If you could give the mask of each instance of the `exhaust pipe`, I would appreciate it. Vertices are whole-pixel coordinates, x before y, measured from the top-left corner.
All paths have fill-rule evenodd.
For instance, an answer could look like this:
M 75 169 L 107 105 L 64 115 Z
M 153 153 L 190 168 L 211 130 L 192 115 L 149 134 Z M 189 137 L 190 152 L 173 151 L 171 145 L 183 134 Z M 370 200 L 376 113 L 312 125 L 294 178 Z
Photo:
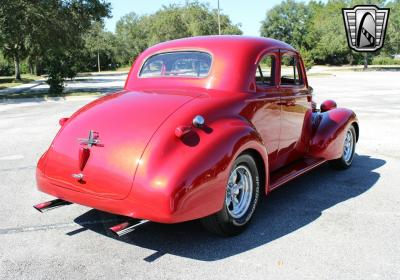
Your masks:
M 45 212 L 62 206 L 71 204 L 73 203 L 60 199 L 57 199 L 53 200 L 41 203 L 38 204 L 33 206 L 34 208 L 40 212 Z
M 114 226 L 109 228 L 110 231 L 117 236 L 120 237 L 129 233 L 133 231 L 137 228 L 151 221 L 147 220 L 141 220 L 137 223 L 125 222 Z

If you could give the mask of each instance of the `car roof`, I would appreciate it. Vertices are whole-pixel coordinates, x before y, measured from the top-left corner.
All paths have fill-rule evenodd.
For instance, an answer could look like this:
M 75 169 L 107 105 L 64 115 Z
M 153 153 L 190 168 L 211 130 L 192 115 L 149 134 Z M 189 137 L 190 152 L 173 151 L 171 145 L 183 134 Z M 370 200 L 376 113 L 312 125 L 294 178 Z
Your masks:
M 201 48 L 205 48 L 211 51 L 217 48 L 221 48 L 221 44 L 239 49 L 246 46 L 252 46 L 255 48 L 261 47 L 265 49 L 273 48 L 280 49 L 285 49 L 295 51 L 293 47 L 286 43 L 281 41 L 270 38 L 262 37 L 258 37 L 238 35 L 211 35 L 207 36 L 198 36 L 179 39 L 169 41 L 158 44 L 149 49 L 157 48 L 157 49 L 188 47 Z
M 190 86 L 194 87 L 232 91 L 243 91 L 248 90 L 254 79 L 254 74 L 257 66 L 257 62 L 265 52 L 278 50 L 279 49 L 298 53 L 292 46 L 281 41 L 269 38 L 244 36 L 238 35 L 214 35 L 212 36 L 202 36 L 178 39 L 157 44 L 147 49 L 137 58 L 128 78 L 126 85 L 126 89 L 135 88 L 143 88 L 156 86 L 165 88 Z M 182 78 L 161 78 L 157 79 L 153 78 L 148 81 L 148 79 L 139 77 L 140 70 L 144 62 L 150 57 L 159 53 L 170 52 L 172 51 L 201 51 L 209 53 L 212 57 L 212 64 L 210 74 L 205 78 L 200 79 Z

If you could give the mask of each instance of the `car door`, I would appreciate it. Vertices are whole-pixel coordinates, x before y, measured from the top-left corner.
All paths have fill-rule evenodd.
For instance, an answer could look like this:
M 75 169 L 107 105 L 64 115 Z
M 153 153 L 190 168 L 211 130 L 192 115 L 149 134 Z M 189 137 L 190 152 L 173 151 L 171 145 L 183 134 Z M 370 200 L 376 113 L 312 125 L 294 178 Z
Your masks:
M 281 120 L 280 95 L 278 87 L 278 82 L 277 67 L 279 52 L 278 50 L 266 53 L 264 53 L 257 62 L 257 68 L 254 80 L 256 91 L 256 100 L 253 104 L 254 115 L 252 117 L 252 122 L 262 138 L 268 152 L 269 168 L 272 172 L 275 168 L 275 161 L 278 155 Z
M 302 141 L 301 142 L 304 121 L 311 106 L 311 93 L 306 84 L 305 74 L 302 62 L 297 53 L 294 52 L 281 50 L 279 57 L 279 77 L 279 87 L 281 111 L 281 125 L 277 163 L 277 167 L 282 167 L 304 156 L 306 147 Z

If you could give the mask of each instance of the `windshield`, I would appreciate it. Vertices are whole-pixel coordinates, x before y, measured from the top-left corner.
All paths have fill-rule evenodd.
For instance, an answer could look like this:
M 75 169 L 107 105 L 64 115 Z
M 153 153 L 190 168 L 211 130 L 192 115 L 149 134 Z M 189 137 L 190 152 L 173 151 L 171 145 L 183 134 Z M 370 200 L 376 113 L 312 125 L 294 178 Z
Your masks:
M 147 59 L 140 72 L 139 77 L 206 77 L 210 71 L 211 61 L 211 57 L 208 53 L 195 51 L 182 51 L 178 52 L 172 52 L 157 54 Z

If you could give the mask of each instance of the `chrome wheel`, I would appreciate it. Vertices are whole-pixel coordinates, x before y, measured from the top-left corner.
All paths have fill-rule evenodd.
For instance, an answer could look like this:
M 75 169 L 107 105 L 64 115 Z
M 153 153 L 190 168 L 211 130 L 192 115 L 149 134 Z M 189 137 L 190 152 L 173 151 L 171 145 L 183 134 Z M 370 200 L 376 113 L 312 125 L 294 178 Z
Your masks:
M 345 136 L 343 146 L 342 154 L 340 158 L 329 160 L 329 164 L 335 169 L 342 170 L 349 168 L 352 164 L 354 157 L 356 146 L 357 137 L 357 133 L 355 127 L 355 125 L 351 125 L 345 133 Z
M 224 205 L 220 211 L 209 216 L 202 218 L 202 224 L 210 231 L 219 235 L 226 236 L 233 236 L 238 234 L 245 230 L 251 219 L 257 206 L 260 190 L 260 181 L 263 183 L 263 178 L 260 180 L 258 167 L 252 155 L 245 153 L 243 153 L 236 158 L 232 165 L 227 182 L 226 193 L 221 202 Z
M 352 132 L 352 130 L 348 130 L 345 137 L 343 153 L 343 159 L 348 163 L 351 159 L 353 154 L 354 144 L 354 136 Z
M 228 211 L 231 216 L 236 219 L 239 219 L 244 216 L 250 205 L 252 200 L 253 188 L 253 182 L 252 177 L 250 171 L 247 167 L 243 165 L 239 165 L 231 172 L 228 183 L 227 187 L 225 203 Z

